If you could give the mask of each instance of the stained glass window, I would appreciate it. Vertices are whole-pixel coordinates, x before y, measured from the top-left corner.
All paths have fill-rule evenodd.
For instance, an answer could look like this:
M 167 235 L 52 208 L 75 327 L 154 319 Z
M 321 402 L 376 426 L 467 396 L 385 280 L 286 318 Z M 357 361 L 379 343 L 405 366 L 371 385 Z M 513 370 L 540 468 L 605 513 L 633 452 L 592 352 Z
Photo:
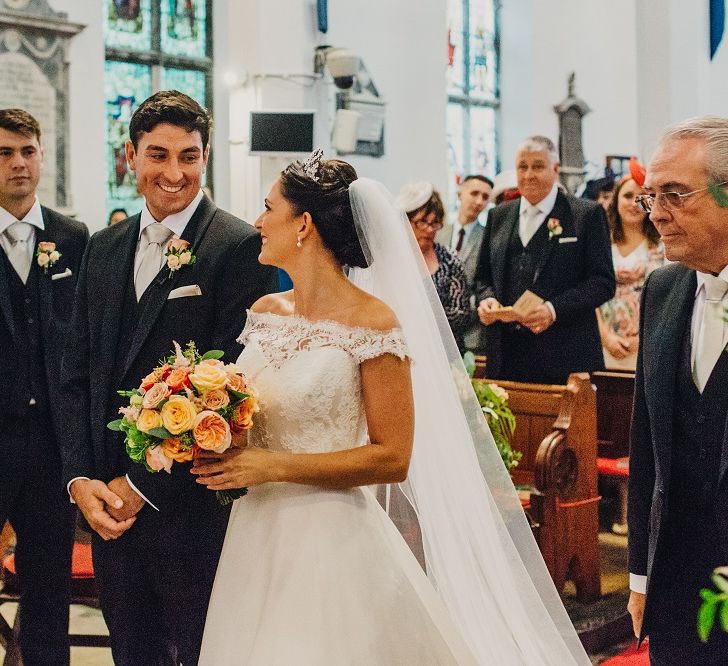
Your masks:
M 106 51 L 105 86 L 107 144 L 107 213 L 120 206 L 132 215 L 141 209 L 141 200 L 137 195 L 134 174 L 128 169 L 123 146 L 128 138 L 128 124 L 132 113 L 141 102 L 157 90 L 176 89 L 186 93 L 204 107 L 211 109 L 211 90 L 208 83 L 212 70 L 212 43 L 208 19 L 211 15 L 212 0 L 104 0 L 104 31 Z M 212 166 L 208 163 L 208 175 Z
M 448 204 L 451 211 L 457 208 L 457 189 L 464 176 L 473 173 L 493 177 L 499 168 L 497 152 L 497 128 L 499 99 L 498 80 L 498 10 L 499 0 L 448 0 L 448 106 L 447 110 L 448 164 Z

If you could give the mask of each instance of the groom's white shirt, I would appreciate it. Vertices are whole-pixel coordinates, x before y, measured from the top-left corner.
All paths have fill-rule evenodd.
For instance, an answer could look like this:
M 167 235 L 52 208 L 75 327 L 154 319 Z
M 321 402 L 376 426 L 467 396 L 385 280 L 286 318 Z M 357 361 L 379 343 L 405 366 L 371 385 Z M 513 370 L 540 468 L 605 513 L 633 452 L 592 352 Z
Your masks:
M 190 204 L 180 212 L 167 216 L 164 220 L 159 222 L 169 229 L 174 234 L 175 238 L 180 238 L 203 197 L 203 193 L 200 189 L 197 194 Z M 149 211 L 144 199 L 144 205 L 141 212 L 140 223 L 139 236 L 135 253 L 134 272 L 135 276 L 140 262 L 141 249 L 140 244 L 141 234 L 146 227 L 157 222 Z M 148 504 L 157 511 L 158 509 L 152 502 L 148 500 L 132 482 L 127 474 L 126 479 L 130 487 Z M 88 480 L 88 477 L 75 477 L 68 482 L 67 489 L 71 502 L 75 503 L 70 492 L 72 484 L 77 480 L 83 479 Z
M 697 283 L 694 306 L 692 311 L 691 332 L 691 366 L 695 367 L 696 347 L 692 342 L 701 339 L 701 327 L 706 298 L 705 281 L 705 274 L 696 270 Z M 630 589 L 635 592 L 646 594 L 647 576 L 630 573 Z M 724 344 L 728 343 L 728 321 L 724 320 L 723 339 Z M 728 265 L 717 276 L 728 283 Z M 728 294 L 722 298 L 724 307 L 728 307 Z

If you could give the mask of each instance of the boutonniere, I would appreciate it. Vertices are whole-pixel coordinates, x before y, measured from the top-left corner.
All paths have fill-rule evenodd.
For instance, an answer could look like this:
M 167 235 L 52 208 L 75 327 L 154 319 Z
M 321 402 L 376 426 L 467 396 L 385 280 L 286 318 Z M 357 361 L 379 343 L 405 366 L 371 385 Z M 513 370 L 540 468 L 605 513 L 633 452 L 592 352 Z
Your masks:
M 547 223 L 547 226 L 549 234 L 549 240 L 559 236 L 563 233 L 563 229 L 560 222 L 557 218 L 550 218 Z
M 56 244 L 54 242 L 46 241 L 42 241 L 38 243 L 35 255 L 38 266 L 43 269 L 44 273 L 48 273 L 48 270 L 53 267 L 62 255 L 56 248 Z
M 168 244 L 165 253 L 166 263 L 171 275 L 185 265 L 193 265 L 196 261 L 196 257 L 190 249 L 190 243 L 183 239 L 171 239 Z

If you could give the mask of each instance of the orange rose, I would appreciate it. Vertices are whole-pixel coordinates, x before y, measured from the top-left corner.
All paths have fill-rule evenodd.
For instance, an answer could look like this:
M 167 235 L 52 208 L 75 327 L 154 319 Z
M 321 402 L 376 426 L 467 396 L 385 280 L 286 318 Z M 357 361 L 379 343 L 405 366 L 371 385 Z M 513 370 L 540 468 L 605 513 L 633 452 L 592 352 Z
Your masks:
M 245 392 L 247 387 L 244 376 L 242 374 L 232 373 L 228 372 L 227 376 L 228 380 L 228 388 L 238 392 Z
M 235 405 L 231 415 L 231 428 L 234 433 L 239 433 L 252 427 L 253 423 L 253 414 L 259 411 L 259 407 L 256 398 L 253 395 Z
M 203 449 L 208 450 L 212 450 L 218 453 L 225 451 L 231 445 L 231 433 L 229 425 L 224 418 L 215 412 L 206 410 L 197 415 L 193 429 L 193 435 L 198 446 Z
M 189 379 L 189 368 L 180 367 L 182 368 L 176 368 L 172 370 L 165 380 L 166 383 L 170 388 L 172 392 L 178 392 L 184 387 L 192 388 L 192 385 Z
M 152 409 L 142 409 L 136 422 L 137 429 L 147 434 L 150 431 L 163 425 L 162 418 L 159 412 Z
M 214 411 L 217 411 L 227 406 L 230 402 L 229 396 L 226 390 L 222 389 L 215 389 L 202 394 L 202 406 L 207 409 Z
M 56 249 L 56 245 L 54 242 L 46 241 L 40 241 L 38 244 L 38 248 L 41 252 L 45 252 L 49 253 L 54 251 Z
M 162 448 L 165 455 L 169 458 L 177 462 L 185 462 L 193 460 L 193 452 L 191 446 L 189 449 L 185 449 L 182 440 L 177 437 L 170 437 L 162 442 Z
M 165 376 L 165 372 L 171 367 L 167 364 L 164 364 L 164 367 L 156 368 L 143 379 L 140 386 L 140 389 L 147 390 L 153 386 L 156 383 L 163 381 Z
M 192 402 L 186 397 L 178 395 L 172 395 L 164 405 L 161 410 L 161 417 L 165 428 L 173 435 L 178 435 L 192 428 L 194 424 L 197 412 Z

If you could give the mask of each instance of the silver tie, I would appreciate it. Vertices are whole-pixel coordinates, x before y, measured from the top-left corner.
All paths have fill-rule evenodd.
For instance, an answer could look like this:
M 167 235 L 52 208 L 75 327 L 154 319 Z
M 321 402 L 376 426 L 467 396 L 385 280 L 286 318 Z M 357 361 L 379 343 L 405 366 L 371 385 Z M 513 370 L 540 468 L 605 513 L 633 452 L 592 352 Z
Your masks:
M 26 283 L 30 272 L 32 256 L 32 249 L 30 246 L 30 240 L 32 235 L 33 229 L 32 225 L 26 222 L 14 222 L 6 229 L 5 234 L 10 239 L 11 248 L 8 257 L 16 272 L 24 284 Z
M 723 307 L 722 300 L 728 290 L 728 282 L 716 277 L 708 275 L 705 282 L 706 298 L 701 322 L 697 335 L 694 373 L 696 385 L 701 393 L 702 393 L 714 368 L 724 348 L 723 339 L 726 312 Z
M 530 204 L 525 210 L 523 216 L 523 224 L 519 226 L 519 235 L 522 245 L 525 247 L 530 241 L 535 234 L 537 228 L 534 228 L 534 221 L 541 212 L 539 208 Z
M 143 293 L 156 277 L 162 267 L 165 244 L 172 235 L 172 231 L 160 223 L 154 223 L 147 226 L 142 233 L 141 240 L 147 244 L 142 250 L 141 260 L 139 264 L 135 278 L 135 288 L 137 301 L 141 300 Z

